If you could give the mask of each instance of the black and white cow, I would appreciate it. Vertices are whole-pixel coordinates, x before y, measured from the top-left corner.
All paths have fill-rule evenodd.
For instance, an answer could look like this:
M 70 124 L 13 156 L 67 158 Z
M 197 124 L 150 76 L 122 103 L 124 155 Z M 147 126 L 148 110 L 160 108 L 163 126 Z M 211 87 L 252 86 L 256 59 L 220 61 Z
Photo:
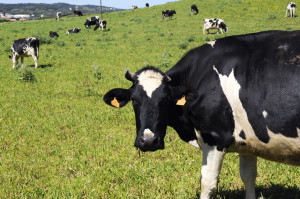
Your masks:
M 228 29 L 223 20 L 218 18 L 212 18 L 210 19 L 203 19 L 204 23 L 203 28 L 203 33 L 204 35 L 206 30 L 209 35 L 209 29 L 218 29 L 217 33 L 218 35 L 219 31 L 223 34 L 223 31 L 221 30 L 224 30 L 226 34 L 228 31 Z
M 192 5 L 191 8 L 191 13 L 194 14 L 198 14 L 198 9 L 196 5 Z
M 67 31 L 66 30 L 66 34 L 75 33 L 79 33 L 81 29 L 79 28 L 74 28 L 72 29 L 71 29 Z
M 132 9 L 134 10 L 138 8 L 138 6 L 136 5 L 132 5 Z
M 106 20 L 100 20 L 96 25 L 94 29 L 94 31 L 98 29 L 101 30 L 99 29 L 103 30 L 101 31 L 106 30 L 107 22 Z
M 15 68 L 18 63 L 18 60 L 21 56 L 21 60 L 22 66 L 23 68 L 23 61 L 24 57 L 27 57 L 32 56 L 32 57 L 34 60 L 35 64 L 35 68 L 39 67 L 38 66 L 39 47 L 39 41 L 37 38 L 33 37 L 27 37 L 29 38 L 25 38 L 19 39 L 14 41 L 13 45 L 11 47 L 12 56 L 8 56 L 12 59 L 13 63 L 13 68 Z
M 147 4 L 144 6 L 149 7 L 149 3 L 145 3 Z
M 78 16 L 83 16 L 82 12 L 79 10 L 74 10 L 73 13 L 73 15 Z
M 85 24 L 84 24 L 87 29 L 89 29 L 91 25 L 97 25 L 95 24 L 99 23 L 99 16 L 93 16 L 95 17 L 91 17 L 87 18 Z
M 56 15 L 56 20 L 60 20 L 61 16 L 62 16 L 61 12 L 57 12 Z
M 296 5 L 294 2 L 290 2 L 287 6 L 287 8 L 285 17 L 287 17 L 287 16 L 289 12 L 290 17 L 295 17 L 295 13 Z
M 58 33 L 53 31 L 50 31 L 49 34 L 50 37 L 59 37 Z
M 163 10 L 162 13 L 162 18 L 165 19 L 167 17 L 169 17 L 170 20 L 175 13 L 176 15 L 176 11 L 174 10 Z
M 131 100 L 134 109 L 136 122 L 136 138 L 134 146 L 143 151 L 153 151 L 164 148 L 164 140 L 167 126 L 173 127 L 182 140 L 202 149 L 203 155 L 201 174 L 201 199 L 208 199 L 217 185 L 217 181 L 225 154 L 231 152 L 239 152 L 240 164 L 240 174 L 246 189 L 246 199 L 255 199 L 255 181 L 257 173 L 257 156 L 273 161 L 300 166 L 300 88 L 299 84 L 300 76 L 300 31 L 268 31 L 264 32 L 228 37 L 209 42 L 188 52 L 178 63 L 165 73 L 153 67 L 144 68 L 135 73 L 126 72 L 125 77 L 133 83 L 129 89 L 115 88 L 105 94 L 104 100 L 107 104 L 116 107 L 123 107 Z

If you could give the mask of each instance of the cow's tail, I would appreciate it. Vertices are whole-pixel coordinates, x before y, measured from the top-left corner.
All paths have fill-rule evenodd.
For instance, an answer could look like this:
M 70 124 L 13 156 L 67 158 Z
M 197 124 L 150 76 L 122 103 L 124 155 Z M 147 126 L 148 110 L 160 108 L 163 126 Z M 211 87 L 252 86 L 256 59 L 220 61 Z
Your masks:
M 9 55 L 9 58 L 12 59 L 12 57 L 13 56 Z

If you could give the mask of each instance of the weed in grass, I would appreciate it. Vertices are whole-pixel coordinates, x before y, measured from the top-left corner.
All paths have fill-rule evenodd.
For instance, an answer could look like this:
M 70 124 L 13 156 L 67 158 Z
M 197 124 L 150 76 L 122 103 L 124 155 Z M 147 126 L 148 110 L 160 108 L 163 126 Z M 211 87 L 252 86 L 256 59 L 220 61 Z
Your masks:
M 271 14 L 268 16 L 268 19 L 276 19 L 277 17 L 275 15 Z
M 128 33 L 131 34 L 132 34 L 132 30 L 129 30 Z
M 99 66 L 95 65 L 93 65 L 92 70 L 93 77 L 97 79 L 97 80 L 101 80 L 102 79 L 102 75 L 101 68 Z
M 182 49 L 186 49 L 188 45 L 186 42 L 186 41 L 181 40 L 179 44 L 178 45 L 179 48 Z
M 5 39 L 1 38 L 0 37 L 0 41 L 3 41 Z
M 210 37 L 208 36 L 207 35 L 204 39 L 204 41 L 210 41 Z
M 16 33 L 20 32 L 19 31 L 15 29 L 14 29 L 12 30 L 11 31 L 11 32 Z
M 81 42 L 77 41 L 75 44 L 75 46 L 81 47 L 79 46 L 85 46 L 87 44 L 85 42 Z
M 168 68 L 171 64 L 171 62 L 169 58 L 172 56 L 167 52 L 166 52 L 160 57 L 162 57 L 160 61 L 160 63 L 158 67 L 161 68 Z
M 33 35 L 33 37 L 36 37 L 39 41 L 40 45 L 47 44 L 52 44 L 54 41 L 50 38 L 38 35 Z
M 289 31 L 293 29 L 291 27 L 287 27 L 287 28 L 285 29 Z
M 19 80 L 27 82 L 36 82 L 37 79 L 36 78 L 34 68 L 31 68 L 27 66 L 23 66 L 25 67 L 21 67 L 19 70 Z
M 65 42 L 63 41 L 59 41 L 55 44 L 57 44 L 57 46 L 62 46 L 60 47 L 65 46 Z
M 166 35 L 164 33 L 160 33 L 160 36 L 163 37 Z
M 143 65 L 143 67 L 147 67 L 151 65 L 147 62 L 144 62 Z
M 195 41 L 195 36 L 191 35 L 189 35 L 187 39 L 188 42 L 192 42 Z

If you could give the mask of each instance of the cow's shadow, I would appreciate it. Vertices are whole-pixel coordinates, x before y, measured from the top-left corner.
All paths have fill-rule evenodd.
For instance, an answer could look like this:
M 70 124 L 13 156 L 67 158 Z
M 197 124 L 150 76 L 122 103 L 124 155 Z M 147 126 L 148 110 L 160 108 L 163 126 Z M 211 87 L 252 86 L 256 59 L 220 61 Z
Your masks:
M 271 184 L 273 185 L 267 187 L 263 186 L 256 186 L 255 188 L 256 192 L 256 196 L 257 198 L 272 199 L 300 199 L 300 188 L 295 186 L 293 187 L 286 187 L 282 185 L 275 184 Z M 245 198 L 245 190 L 243 189 L 229 190 L 222 190 L 222 186 L 221 189 L 219 186 L 219 190 L 212 194 L 212 198 L 217 199 L 241 199 Z M 197 191 L 197 195 L 193 199 L 200 198 L 200 191 Z
M 52 67 L 52 64 L 41 64 L 43 65 L 38 65 L 38 68 L 45 68 Z M 35 65 L 27 65 L 27 67 L 31 67 L 32 68 L 33 67 L 34 69 Z

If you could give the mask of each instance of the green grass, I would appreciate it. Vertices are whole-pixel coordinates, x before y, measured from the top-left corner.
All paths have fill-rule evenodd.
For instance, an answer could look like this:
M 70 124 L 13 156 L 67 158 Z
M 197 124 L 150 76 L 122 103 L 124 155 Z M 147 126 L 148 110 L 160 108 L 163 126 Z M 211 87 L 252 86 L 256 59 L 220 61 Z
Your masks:
M 300 18 L 285 18 L 285 8 L 289 1 L 273 0 L 260 1 L 256 0 L 210 0 L 184 0 L 178 2 L 131 11 L 104 13 L 104 18 L 108 23 L 108 31 L 104 32 L 84 29 L 85 17 L 65 17 L 59 22 L 54 19 L 8 23 L 0 23 L 0 183 L 0 198 L 176 198 L 198 198 L 200 191 L 201 152 L 180 140 L 173 130 L 169 129 L 166 138 L 166 149 L 152 153 L 139 153 L 133 146 L 135 135 L 135 121 L 131 104 L 121 109 L 114 109 L 104 104 L 102 97 L 110 88 L 121 87 L 128 88 L 132 84 L 123 77 L 127 69 L 134 72 L 144 66 L 151 65 L 156 66 L 165 71 L 176 63 L 186 52 L 211 40 L 227 36 L 274 29 L 283 30 L 293 30 L 300 29 Z M 257 195 L 266 198 L 300 198 L 300 187 L 299 167 L 290 166 L 258 159 Z M 12 61 L 8 58 L 10 47 L 15 39 L 34 35 L 40 37 L 43 42 L 40 47 L 39 68 L 32 71 L 35 81 L 20 81 L 20 70 L 12 70 Z M 214 198 L 241 198 L 244 194 L 244 188 L 239 176 L 238 154 L 227 154 L 220 177 L 219 189 Z M 213 34 L 202 35 L 202 18 L 222 17 L 229 28 L 229 33 L 222 35 Z M 177 13 L 172 19 L 161 20 L 162 9 L 175 9 Z M 79 34 L 65 35 L 66 30 L 77 27 L 83 29 Z M 196 4 L 199 9 L 199 15 L 190 15 L 191 4 Z M 61 36 L 57 39 L 48 38 L 49 31 L 56 31 Z M 34 63 L 32 58 L 24 58 L 25 65 L 33 67 Z

